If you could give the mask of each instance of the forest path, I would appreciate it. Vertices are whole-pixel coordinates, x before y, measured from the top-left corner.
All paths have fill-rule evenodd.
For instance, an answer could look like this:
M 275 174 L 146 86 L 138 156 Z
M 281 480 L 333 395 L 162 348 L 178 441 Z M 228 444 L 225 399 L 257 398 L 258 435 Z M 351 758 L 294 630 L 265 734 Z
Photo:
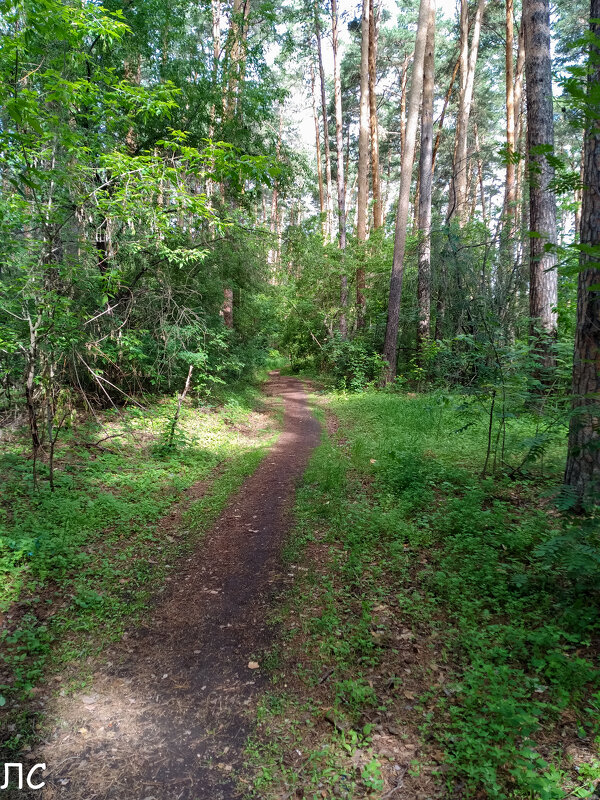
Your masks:
M 145 626 L 129 631 L 124 640 L 109 649 L 84 693 L 60 698 L 52 711 L 53 729 L 44 746 L 36 749 L 35 759 L 46 762 L 49 772 L 43 799 L 68 798 L 74 800 L 232 800 L 240 797 L 234 777 L 251 724 L 250 710 L 265 678 L 247 666 L 274 638 L 264 622 L 274 592 L 285 580 L 279 556 L 281 545 L 290 527 L 295 488 L 320 437 L 320 426 L 311 413 L 301 381 L 273 373 L 266 393 L 284 399 L 283 431 L 263 461 L 231 499 L 216 524 L 174 576 L 167 591 L 150 610 Z

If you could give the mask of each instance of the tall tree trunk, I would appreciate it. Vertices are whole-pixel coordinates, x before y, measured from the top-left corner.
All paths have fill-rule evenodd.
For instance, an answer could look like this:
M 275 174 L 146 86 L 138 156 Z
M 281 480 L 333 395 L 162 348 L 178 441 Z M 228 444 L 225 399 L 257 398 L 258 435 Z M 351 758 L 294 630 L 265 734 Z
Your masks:
M 239 108 L 239 89 L 244 80 L 246 64 L 246 45 L 248 30 L 248 20 L 250 9 L 250 0 L 233 0 L 232 13 L 229 34 L 229 75 L 226 106 L 226 114 L 230 119 Z
M 598 257 L 582 251 L 580 255 L 581 271 L 578 278 L 577 322 L 575 340 L 573 375 L 573 415 L 570 423 L 568 453 L 565 474 L 565 483 L 574 494 L 578 509 L 600 504 L 600 288 L 600 269 L 597 265 Z M 588 111 L 593 120 L 589 125 L 584 147 L 584 184 L 581 223 L 581 245 L 597 248 L 600 244 L 600 105 L 596 91 L 600 81 L 600 49 L 597 44 L 600 33 L 600 0 L 591 0 L 590 27 L 594 44 L 590 45 L 590 73 L 588 79 Z
M 549 0 L 523 0 L 523 23 L 525 27 L 525 57 L 530 198 L 530 311 L 532 339 L 542 367 L 552 367 L 551 340 L 556 336 L 557 316 L 555 309 L 557 298 L 556 254 L 545 247 L 556 243 L 556 200 L 550 184 L 554 176 L 554 170 L 542 148 L 553 148 L 554 138 L 552 88 L 552 78 Z
M 277 243 L 275 248 L 271 247 L 268 256 L 268 263 L 273 264 L 280 264 L 281 246 L 281 242 L 279 220 L 279 211 L 278 202 L 279 198 L 278 191 L 278 181 L 276 180 L 273 187 L 271 209 L 271 224 L 270 222 L 271 242 L 275 237 Z M 280 109 L 279 118 L 279 126 L 278 137 L 276 147 L 276 156 L 279 162 L 282 138 L 282 112 Z
M 327 241 L 331 241 L 333 230 L 333 194 L 331 160 L 327 106 L 325 78 L 322 53 L 321 35 L 318 4 L 317 0 L 314 5 L 315 13 L 315 35 L 317 46 L 317 50 L 320 82 L 321 104 L 323 123 L 325 168 L 326 185 Z
M 369 102 L 371 146 L 371 168 L 373 203 L 373 230 L 379 229 L 383 224 L 383 213 L 379 159 L 379 140 L 377 110 L 376 83 L 377 79 L 377 24 L 375 4 L 375 0 L 370 0 L 369 37 Z
M 340 61 L 338 49 L 338 23 L 337 0 L 332 0 L 331 6 L 332 18 L 332 37 L 334 68 L 334 92 L 336 127 L 337 183 L 338 201 L 339 247 L 342 252 L 342 269 L 340 299 L 341 310 L 339 327 L 341 336 L 346 339 L 348 330 L 347 325 L 348 287 L 348 281 L 345 271 L 344 255 L 346 247 L 346 208 L 344 168 L 344 152 L 341 89 L 341 76 Z
M 474 132 L 475 152 L 477 168 L 477 179 L 479 190 L 482 213 L 482 221 L 487 227 L 487 221 L 485 195 L 485 191 L 483 177 L 483 167 L 479 137 L 478 127 L 475 123 L 474 128 Z
M 420 181 L 418 205 L 419 246 L 418 255 L 418 305 L 419 315 L 417 327 L 417 356 L 421 365 L 423 360 L 423 346 L 430 336 L 431 294 L 431 236 L 433 135 L 435 43 L 435 8 L 433 5 L 430 10 L 424 65 L 419 171 Z
M 411 56 L 407 56 L 404 61 L 401 82 L 400 122 L 400 146 L 401 156 L 404 152 L 406 143 L 406 108 L 407 96 L 408 72 Z
M 520 142 L 522 131 L 523 84 L 525 63 L 525 47 L 524 26 L 521 24 L 518 37 L 518 49 L 515 73 L 514 94 L 514 109 L 515 121 L 514 125 L 515 135 L 515 141 L 517 145 Z
M 213 51 L 212 78 L 213 87 L 216 87 L 218 82 L 218 73 L 220 53 L 220 0 L 211 0 L 212 26 Z M 208 134 L 211 141 L 213 140 L 215 132 L 215 126 L 216 108 L 214 100 L 210 105 L 209 116 L 210 120 Z M 215 188 L 214 183 L 212 178 L 208 177 L 206 180 L 206 193 L 209 198 L 213 196 Z M 210 160 L 211 167 L 210 172 L 214 167 L 214 159 Z M 209 223 L 209 228 L 211 227 L 211 223 Z
M 319 195 L 320 213 L 322 217 L 322 224 L 324 241 L 327 237 L 327 227 L 326 210 L 324 190 L 322 165 L 321 156 L 320 129 L 315 92 L 316 91 L 315 82 L 315 74 L 312 62 L 310 66 L 311 76 L 311 90 L 313 115 L 315 130 L 315 140 L 316 160 L 318 181 Z
M 435 4 L 435 0 L 420 0 L 420 5 L 411 83 L 406 127 L 405 146 L 402 153 L 400 187 L 396 219 L 393 261 L 390 285 L 387 322 L 383 355 L 388 365 L 382 381 L 389 383 L 395 379 L 397 364 L 397 343 L 404 268 L 404 258 L 406 241 L 410 191 L 415 150 L 420 101 L 423 84 L 424 61 L 431 6 Z
M 357 204 L 357 237 L 359 244 L 359 254 L 360 264 L 356 271 L 356 319 L 357 329 L 363 329 L 365 322 L 365 289 L 364 248 L 360 248 L 367 239 L 367 229 L 369 152 L 370 115 L 369 92 L 369 49 L 370 27 L 370 0 L 363 0 L 361 35 L 360 94 L 359 115 L 359 148 L 358 171 Z
M 442 131 L 446 112 L 460 64 L 460 56 L 456 62 L 452 73 L 448 89 L 445 96 L 441 114 L 438 123 L 438 128 L 433 149 L 432 164 L 432 171 L 434 170 L 437 154 L 441 140 Z
M 454 159 L 447 218 L 448 222 L 456 215 L 461 226 L 467 221 L 468 197 L 467 191 L 468 173 L 468 129 L 473 95 L 475 72 L 483 14 L 486 0 L 478 0 L 473 26 L 470 49 L 468 41 L 469 30 L 468 7 L 468 0 L 461 0 L 461 8 L 460 29 L 461 33 L 460 62 L 461 87 L 457 117 Z
M 516 165 L 512 157 L 516 148 L 515 123 L 515 92 L 514 69 L 514 15 L 513 0 L 506 0 L 505 11 L 506 44 L 505 57 L 505 71 L 506 87 L 505 91 L 506 103 L 506 140 L 507 156 L 505 190 L 505 215 L 507 223 L 506 230 L 508 237 L 512 238 L 515 233 L 514 223 L 515 219 L 516 193 Z

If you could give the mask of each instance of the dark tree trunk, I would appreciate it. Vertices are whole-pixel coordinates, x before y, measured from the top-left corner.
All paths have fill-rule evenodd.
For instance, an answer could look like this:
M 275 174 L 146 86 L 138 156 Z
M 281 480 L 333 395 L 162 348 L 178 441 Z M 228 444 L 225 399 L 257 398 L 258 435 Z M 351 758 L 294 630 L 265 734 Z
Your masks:
M 582 251 L 580 258 L 581 270 L 578 281 L 578 300 L 573 372 L 573 414 L 570 425 L 567 462 L 565 473 L 565 483 L 575 495 L 577 509 L 600 504 L 600 287 L 600 269 L 597 265 L 598 257 Z M 581 223 L 581 244 L 590 247 L 600 247 L 600 105 L 597 99 L 597 88 L 600 81 L 600 48 L 590 46 L 590 71 L 588 90 L 591 105 L 588 110 L 593 118 L 586 135 L 584 150 L 584 184 Z M 590 19 L 600 20 L 600 0 L 591 0 Z M 600 23 L 591 22 L 590 26 L 595 42 L 600 32 Z

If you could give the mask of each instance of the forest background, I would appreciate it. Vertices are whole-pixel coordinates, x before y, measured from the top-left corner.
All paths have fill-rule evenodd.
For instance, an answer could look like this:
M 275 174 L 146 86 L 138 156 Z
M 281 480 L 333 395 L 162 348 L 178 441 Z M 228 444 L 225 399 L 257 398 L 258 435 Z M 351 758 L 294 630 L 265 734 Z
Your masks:
M 188 482 L 202 473 L 191 457 L 206 428 L 185 428 L 189 408 L 234 419 L 247 400 L 247 386 L 268 366 L 317 377 L 358 427 L 379 421 L 372 438 L 386 448 L 385 420 L 394 434 L 381 464 L 382 480 L 394 495 L 422 485 L 426 471 L 465 501 L 463 481 L 413 454 L 399 426 L 400 410 L 411 397 L 431 419 L 442 408 L 438 445 L 487 487 L 476 502 L 481 535 L 501 524 L 490 520 L 490 496 L 538 516 L 522 538 L 497 543 L 528 570 L 497 579 L 508 595 L 513 589 L 560 621 L 546 636 L 519 639 L 522 675 L 538 670 L 566 704 L 598 714 L 597 674 L 581 653 L 598 638 L 593 606 L 600 567 L 597 516 L 600 499 L 599 391 L 600 367 L 599 40 L 600 3 L 463 1 L 437 10 L 431 0 L 405 4 L 254 0 L 108 2 L 23 0 L 1 3 L 0 235 L 0 408 L 3 446 L 0 566 L 7 579 L 0 599 L 5 612 L 34 582 L 67 581 L 85 560 L 84 543 L 102 532 L 103 509 L 76 535 L 67 525 L 123 466 L 144 463 L 116 441 L 152 420 L 146 480 L 184 469 Z M 31 691 L 43 671 L 53 632 L 32 612 L 18 630 L 6 633 L 4 659 L 14 674 L 0 689 L 2 704 Z M 529 752 L 528 734 L 551 709 L 539 702 L 532 719 L 508 715 L 519 748 L 516 782 L 534 792 L 545 769 Z M 496 795 L 507 752 L 479 754 L 481 770 L 470 773 L 455 741 L 456 774 Z M 76 613 L 109 615 L 97 591 L 82 586 Z M 206 468 L 231 444 L 225 435 L 201 464 Z M 126 490 L 145 498 L 149 489 L 138 474 Z M 508 669 L 493 691 L 500 697 L 516 677 Z M 446 571 L 439 568 L 438 590 L 451 603 Z M 542 618 L 534 615 L 523 626 L 539 633 Z M 145 510 L 156 518 L 163 504 Z

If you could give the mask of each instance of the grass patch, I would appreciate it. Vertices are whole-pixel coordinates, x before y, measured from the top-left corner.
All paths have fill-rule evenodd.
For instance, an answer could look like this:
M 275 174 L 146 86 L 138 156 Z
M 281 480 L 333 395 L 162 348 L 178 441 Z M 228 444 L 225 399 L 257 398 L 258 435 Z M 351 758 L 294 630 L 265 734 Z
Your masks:
M 484 416 L 465 425 L 461 400 L 446 394 L 410 395 L 370 392 L 357 395 L 329 395 L 325 399 L 341 425 L 315 453 L 297 500 L 298 528 L 286 551 L 290 561 L 305 564 L 282 616 L 286 658 L 276 684 L 284 690 L 283 709 L 266 710 L 252 748 L 254 764 L 263 759 L 254 797 L 269 798 L 290 791 L 305 797 L 369 797 L 398 788 L 416 797 L 558 798 L 591 797 L 600 778 L 600 672 L 598 668 L 599 539 L 597 521 L 577 522 L 562 517 L 546 499 L 560 480 L 564 444 L 561 431 L 545 443 L 544 462 L 522 460 L 538 422 L 526 414 L 512 421 L 505 440 L 506 460 L 521 465 L 517 474 L 508 466 L 482 479 L 487 434 Z
M 125 627 L 135 624 L 153 596 L 163 589 L 179 558 L 194 547 L 247 475 L 256 468 L 274 434 L 274 420 L 255 411 L 257 391 L 246 390 L 230 394 L 219 407 L 187 405 L 182 411 L 176 447 L 165 448 L 163 438 L 173 411 L 173 401 L 156 402 L 144 410 L 131 408 L 118 415 L 110 412 L 103 416 L 101 432 L 97 422 L 86 421 L 66 433 L 57 460 L 56 491 L 51 492 L 43 481 L 36 493 L 29 479 L 31 467 L 25 458 L 24 443 L 17 435 L 10 450 L 0 458 L 0 474 L 4 480 L 0 524 L 0 608 L 4 615 L 0 659 L 2 713 L 18 720 L 6 746 L 20 748 L 27 730 L 24 717 L 28 697 L 43 683 L 48 671 L 76 661 L 80 663 L 123 634 Z M 89 444 L 111 435 L 104 450 Z M 192 496 L 185 496 L 188 488 L 204 481 Z

